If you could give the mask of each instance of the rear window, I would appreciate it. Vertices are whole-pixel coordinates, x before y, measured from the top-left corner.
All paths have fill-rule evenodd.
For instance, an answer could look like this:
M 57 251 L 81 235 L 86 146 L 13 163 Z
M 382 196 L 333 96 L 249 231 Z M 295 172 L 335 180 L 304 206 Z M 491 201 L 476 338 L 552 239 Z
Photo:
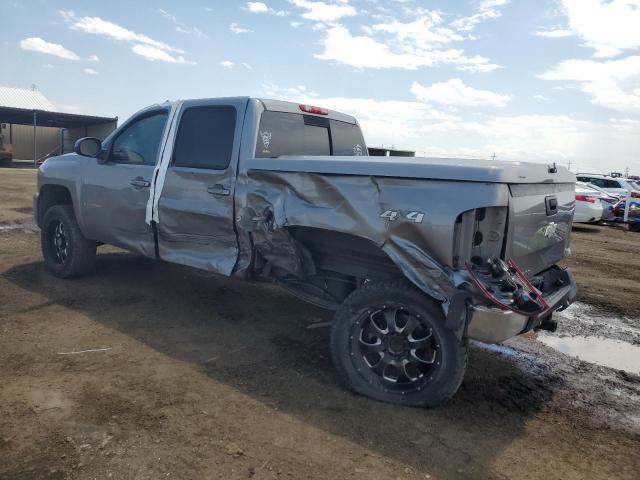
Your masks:
M 261 117 L 255 153 L 255 157 L 274 157 L 292 155 L 305 155 L 309 156 L 328 155 L 364 155 L 364 141 L 359 127 L 353 124 L 316 116 L 291 113 L 264 111 Z
M 364 148 L 365 148 L 364 139 L 361 130 L 358 125 L 348 123 L 330 119 L 331 132 L 333 143 L 333 155 L 350 156 L 358 156 L 365 155 Z

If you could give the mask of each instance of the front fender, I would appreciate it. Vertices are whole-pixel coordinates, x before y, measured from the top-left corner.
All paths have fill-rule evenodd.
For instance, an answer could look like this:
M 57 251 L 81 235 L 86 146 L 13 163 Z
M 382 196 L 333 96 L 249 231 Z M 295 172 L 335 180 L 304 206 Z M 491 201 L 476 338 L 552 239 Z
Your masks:
M 38 192 L 41 192 L 43 187 L 47 185 L 54 185 L 66 188 L 71 196 L 72 204 L 76 218 L 81 228 L 85 227 L 82 214 L 81 194 L 82 176 L 83 165 L 86 159 L 74 153 L 51 157 L 44 161 L 38 169 L 37 180 L 37 186 Z

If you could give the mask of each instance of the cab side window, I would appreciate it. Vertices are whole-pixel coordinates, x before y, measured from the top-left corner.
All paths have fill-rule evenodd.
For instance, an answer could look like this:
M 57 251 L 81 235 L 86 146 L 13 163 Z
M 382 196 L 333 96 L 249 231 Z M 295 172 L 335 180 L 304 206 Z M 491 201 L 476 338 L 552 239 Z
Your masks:
M 159 147 L 167 118 L 167 112 L 160 112 L 151 115 L 145 116 L 126 127 L 114 140 L 109 160 L 116 163 L 144 165 L 156 165 Z

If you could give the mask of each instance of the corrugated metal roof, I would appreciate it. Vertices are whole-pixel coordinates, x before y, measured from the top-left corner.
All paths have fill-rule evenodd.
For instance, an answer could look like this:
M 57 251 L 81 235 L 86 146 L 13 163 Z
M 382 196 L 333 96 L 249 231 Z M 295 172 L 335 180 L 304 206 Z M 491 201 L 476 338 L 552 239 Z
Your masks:
M 57 107 L 44 96 L 40 91 L 13 87 L 0 86 L 0 107 L 7 107 L 34 110 L 41 110 L 53 112 L 58 111 Z

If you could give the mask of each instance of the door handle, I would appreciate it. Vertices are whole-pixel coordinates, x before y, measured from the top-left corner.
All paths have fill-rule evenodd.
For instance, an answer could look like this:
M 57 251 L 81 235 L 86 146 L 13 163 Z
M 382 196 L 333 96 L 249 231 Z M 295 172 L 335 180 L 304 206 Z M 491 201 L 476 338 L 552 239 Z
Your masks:
M 227 188 L 221 184 L 216 184 L 207 188 L 207 192 L 213 195 L 226 196 L 230 195 L 230 189 Z
M 130 183 L 132 186 L 140 188 L 144 187 L 148 187 L 150 186 L 150 182 L 145 180 L 141 177 L 137 177 L 130 181 Z

